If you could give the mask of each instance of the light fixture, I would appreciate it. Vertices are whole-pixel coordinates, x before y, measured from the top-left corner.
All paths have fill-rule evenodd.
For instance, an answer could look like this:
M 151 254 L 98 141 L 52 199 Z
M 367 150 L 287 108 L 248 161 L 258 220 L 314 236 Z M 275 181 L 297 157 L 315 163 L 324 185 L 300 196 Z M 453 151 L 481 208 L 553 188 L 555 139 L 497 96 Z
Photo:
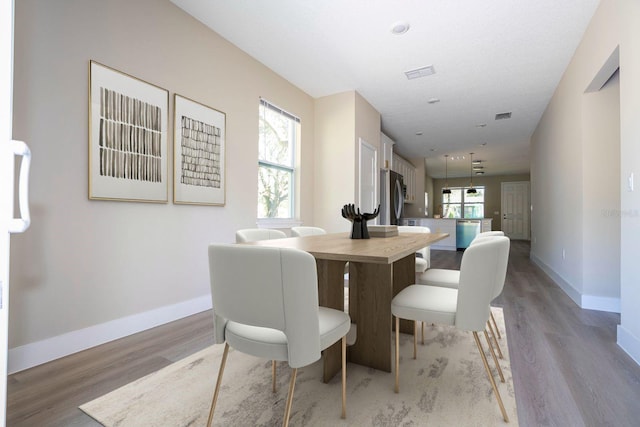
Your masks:
M 442 194 L 451 194 L 451 191 L 448 186 L 448 167 L 447 169 L 448 154 L 446 154 L 444 155 L 445 159 L 445 186 L 442 191 Z
M 409 30 L 410 26 L 408 22 L 403 21 L 399 21 L 399 22 L 394 23 L 391 28 L 391 30 L 392 34 L 396 35 L 400 35 L 404 34 Z
M 466 193 L 469 194 L 476 194 L 477 192 L 477 190 L 473 187 L 473 183 L 472 179 L 473 175 L 472 167 L 473 163 L 473 153 L 474 155 L 473 151 L 470 155 L 471 162 L 470 163 L 470 186 L 467 190 Z
M 434 98 L 430 98 L 427 102 L 430 104 L 434 104 L 440 102 L 440 99 L 438 98 L 432 97 Z

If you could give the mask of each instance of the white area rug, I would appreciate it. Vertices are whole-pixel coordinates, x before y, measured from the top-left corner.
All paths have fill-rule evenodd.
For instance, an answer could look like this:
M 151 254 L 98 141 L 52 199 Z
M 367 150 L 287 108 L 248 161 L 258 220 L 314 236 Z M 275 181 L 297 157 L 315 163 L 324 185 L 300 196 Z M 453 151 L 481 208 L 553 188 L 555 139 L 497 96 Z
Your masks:
M 452 328 L 435 325 L 425 327 L 426 346 L 418 345 L 418 360 L 413 360 L 413 336 L 401 334 L 400 394 L 393 392 L 394 375 L 353 364 L 347 365 L 347 420 L 340 419 L 341 398 L 339 374 L 328 385 L 321 382 L 322 367 L 320 361 L 298 371 L 290 426 L 501 426 L 505 425 L 471 333 L 460 332 Z M 168 427 L 205 426 L 224 345 L 215 345 L 83 405 L 79 408 L 106 427 L 120 427 Z M 230 349 L 214 420 L 215 426 L 281 426 L 291 369 L 284 363 L 278 363 L 278 390 L 274 395 L 271 390 L 271 362 L 246 355 Z M 502 336 L 500 343 L 504 356 L 500 361 L 506 382 L 501 384 L 494 369 L 496 381 L 513 427 L 518 425 L 514 391 L 501 308 L 493 308 Z M 491 367 L 494 361 L 487 355 Z

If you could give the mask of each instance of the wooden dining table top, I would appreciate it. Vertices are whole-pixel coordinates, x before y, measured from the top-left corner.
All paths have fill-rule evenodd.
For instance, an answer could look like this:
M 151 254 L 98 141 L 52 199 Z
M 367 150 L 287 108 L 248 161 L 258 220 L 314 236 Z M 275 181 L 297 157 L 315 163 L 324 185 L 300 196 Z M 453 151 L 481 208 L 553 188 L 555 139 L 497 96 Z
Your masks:
M 327 234 L 257 241 L 249 244 L 263 246 L 299 249 L 310 253 L 317 259 L 386 264 L 390 264 L 449 236 L 449 233 L 400 233 L 396 236 L 388 237 L 372 237 L 368 239 L 351 239 L 349 233 L 333 233 Z

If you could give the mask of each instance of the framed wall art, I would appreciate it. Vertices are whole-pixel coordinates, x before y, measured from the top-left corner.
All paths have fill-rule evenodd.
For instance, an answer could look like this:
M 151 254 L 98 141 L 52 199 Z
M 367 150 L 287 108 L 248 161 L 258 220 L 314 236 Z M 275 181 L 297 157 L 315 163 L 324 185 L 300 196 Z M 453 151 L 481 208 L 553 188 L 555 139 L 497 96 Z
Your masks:
M 167 147 L 168 91 L 154 85 L 108 67 L 94 61 L 90 61 L 89 118 L 89 199 L 96 199 L 165 203 L 168 201 L 168 158 Z
M 225 205 L 225 142 L 226 114 L 212 108 L 182 96 L 174 94 L 174 204 Z

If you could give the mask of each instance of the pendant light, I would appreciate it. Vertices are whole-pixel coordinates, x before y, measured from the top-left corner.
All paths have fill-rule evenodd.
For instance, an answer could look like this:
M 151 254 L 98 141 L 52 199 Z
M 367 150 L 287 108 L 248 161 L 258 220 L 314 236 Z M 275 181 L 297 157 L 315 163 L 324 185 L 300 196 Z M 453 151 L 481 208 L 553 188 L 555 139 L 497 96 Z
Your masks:
M 451 194 L 451 191 L 448 186 L 448 170 L 447 166 L 448 154 L 445 154 L 445 186 L 442 191 L 442 194 Z
M 472 175 L 473 177 L 473 154 L 475 153 L 470 153 L 470 186 L 467 190 L 466 193 L 469 194 L 475 194 L 478 192 L 477 191 L 473 186 Z

